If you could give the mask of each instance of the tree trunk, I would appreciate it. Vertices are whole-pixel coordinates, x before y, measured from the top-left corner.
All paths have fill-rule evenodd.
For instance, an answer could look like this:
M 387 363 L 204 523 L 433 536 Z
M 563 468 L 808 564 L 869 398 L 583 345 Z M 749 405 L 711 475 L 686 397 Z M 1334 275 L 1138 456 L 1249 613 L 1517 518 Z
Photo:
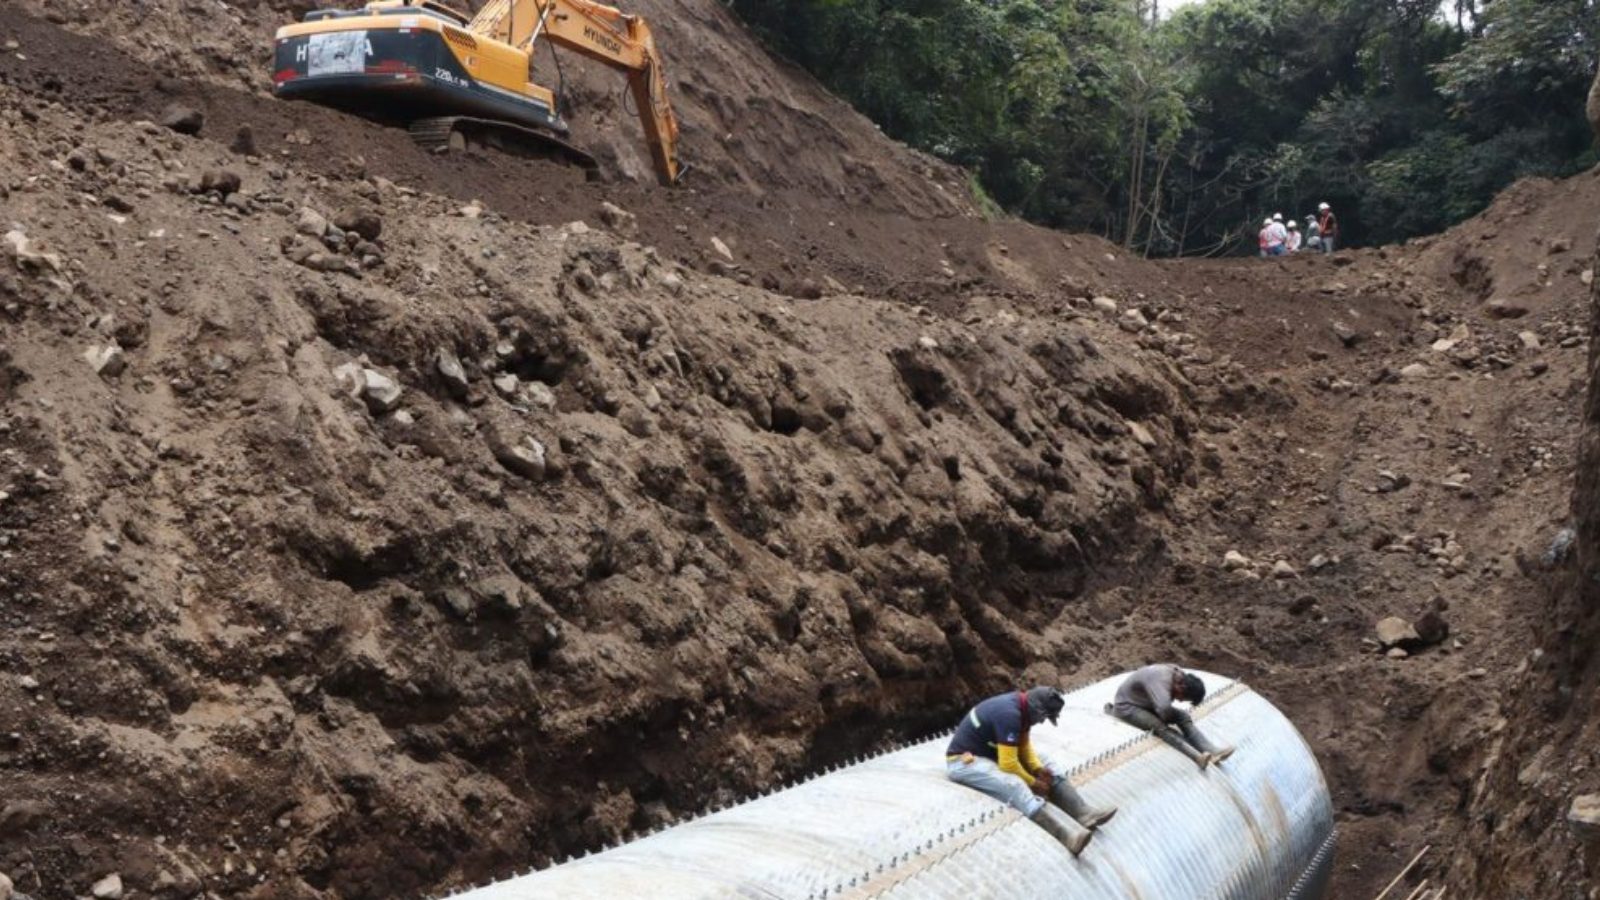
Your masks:
M 1590 125 L 1596 141 L 1600 143 L 1600 72 L 1597 72 L 1595 79 L 1589 91 L 1586 106 L 1586 116 Z

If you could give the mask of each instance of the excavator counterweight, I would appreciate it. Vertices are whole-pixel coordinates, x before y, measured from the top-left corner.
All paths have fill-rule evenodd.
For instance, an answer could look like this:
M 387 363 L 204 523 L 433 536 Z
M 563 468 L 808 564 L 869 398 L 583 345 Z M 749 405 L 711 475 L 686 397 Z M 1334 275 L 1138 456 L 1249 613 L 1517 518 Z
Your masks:
M 534 51 L 540 40 L 600 61 L 628 76 L 658 179 L 665 184 L 675 183 L 681 172 L 677 156 L 678 125 L 666 93 L 666 79 L 649 28 L 641 18 L 586 0 L 492 0 L 472 19 L 435 0 L 377 0 L 355 10 L 318 10 L 276 33 L 274 91 L 280 98 L 308 100 L 386 123 L 405 126 L 423 148 L 442 151 L 478 145 L 556 157 L 592 170 L 598 167 L 592 156 L 568 141 L 569 127 L 558 112 L 556 93 L 532 80 Z

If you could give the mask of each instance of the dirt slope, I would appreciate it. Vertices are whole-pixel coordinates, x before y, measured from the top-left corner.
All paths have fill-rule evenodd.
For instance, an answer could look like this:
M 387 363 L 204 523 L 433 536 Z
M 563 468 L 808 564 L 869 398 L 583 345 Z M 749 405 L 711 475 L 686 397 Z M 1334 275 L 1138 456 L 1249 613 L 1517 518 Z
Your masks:
M 0 265 L 0 705 L 16 724 L 0 730 L 0 868 L 34 897 L 74 897 L 115 871 L 131 896 L 389 897 L 437 891 L 591 847 L 879 744 L 945 727 L 972 697 L 1024 678 L 1076 683 L 1158 658 L 1242 675 L 1290 711 L 1326 765 L 1345 834 L 1335 896 L 1372 896 L 1424 842 L 1440 847 L 1416 875 L 1468 886 L 1496 860 L 1533 852 L 1531 824 L 1482 853 L 1481 822 L 1521 801 L 1478 785 L 1537 746 L 1517 708 L 1498 706 L 1544 627 L 1545 551 L 1566 520 L 1588 347 L 1585 230 L 1600 202 L 1597 179 L 1519 185 L 1483 217 L 1429 242 L 1329 259 L 1145 264 L 1100 241 L 960 216 L 926 200 L 913 157 L 861 130 L 851 146 L 895 173 L 890 189 L 861 191 L 810 161 L 788 182 L 749 144 L 723 146 L 732 169 L 686 191 L 583 182 L 559 167 L 489 156 L 438 161 L 394 132 L 260 95 L 240 52 L 284 11 L 258 3 L 193 20 L 187 4 L 145 3 L 152 41 L 132 41 L 123 4 L 50 5 L 59 24 L 0 8 L 0 148 L 0 224 L 13 231 Z M 1434 612 L 1451 633 L 1392 657 L 1372 642 L 1378 618 Z M 749 47 L 710 3 L 657 15 L 714 46 Z M 198 139 L 145 123 L 174 102 L 206 114 Z M 774 92 L 825 113 L 832 101 L 788 79 Z M 1561 782 L 1521 820 L 1550 828 Z M 248 124 L 257 154 L 227 149 Z
M 1596 827 L 1600 780 L 1597 775 L 1595 698 L 1600 679 L 1594 648 L 1600 625 L 1596 618 L 1597 550 L 1600 546 L 1600 487 L 1594 478 L 1600 464 L 1600 366 L 1594 353 L 1593 329 L 1600 320 L 1600 296 L 1590 290 L 1588 385 L 1578 446 L 1578 466 L 1570 506 L 1569 531 L 1549 546 L 1540 562 L 1542 589 L 1525 597 L 1535 624 L 1512 678 L 1501 717 L 1486 736 L 1479 774 L 1462 798 L 1462 817 L 1473 825 L 1473 840 L 1451 848 L 1449 880 L 1453 888 L 1486 896 L 1573 898 L 1593 896 L 1600 873 Z M 1577 247 L 1587 251 L 1596 244 L 1582 224 L 1593 221 L 1592 208 L 1583 205 L 1584 193 L 1563 185 L 1534 193 L 1509 211 L 1543 219 L 1550 208 L 1578 223 Z
M 1105 321 L 975 297 L 960 321 L 895 301 L 841 295 L 806 303 L 693 271 L 618 233 L 533 225 L 374 179 L 296 172 L 146 124 L 94 123 L 5 88 L 5 219 L 21 225 L 6 277 L 6 549 L 13 563 L 5 703 L 20 711 L 5 752 L 8 870 L 30 873 L 40 896 L 65 896 L 112 870 L 135 892 L 373 896 L 411 895 L 597 844 L 876 742 L 942 725 L 957 699 L 1005 682 L 1017 668 L 1054 681 L 1077 664 L 1085 629 L 1057 620 L 1102 561 L 1152 539 L 1147 521 L 1190 467 L 1185 383 L 1166 354 Z M 395 406 L 347 395 L 348 365 L 393 379 L 404 392 Z M 336 251 L 306 235 L 350 207 L 368 213 Z M 99 371 L 83 355 L 115 347 L 120 361 Z M 439 357 L 461 360 L 460 375 L 444 376 Z
M 969 216 L 974 213 L 961 172 L 935 159 L 884 139 L 875 126 L 798 69 L 768 57 L 718 0 L 639 0 L 624 7 L 650 21 L 667 64 L 675 108 L 683 126 L 682 158 L 695 168 L 689 184 L 701 187 L 730 187 L 756 198 L 807 198 L 920 216 Z M 234 4 L 199 4 L 184 0 L 160 0 L 131 4 L 118 0 L 22 0 L 14 5 L 132 56 L 148 74 L 258 98 L 269 96 L 272 32 L 319 5 L 303 0 L 256 0 Z M 654 175 L 623 76 L 571 52 L 562 52 L 559 70 L 547 52 L 535 59 L 535 79 L 550 86 L 564 85 L 565 110 L 578 141 L 602 159 L 612 177 L 631 182 L 652 183 Z M 346 129 L 311 127 L 312 140 L 349 156 L 367 153 L 365 140 L 340 140 Z

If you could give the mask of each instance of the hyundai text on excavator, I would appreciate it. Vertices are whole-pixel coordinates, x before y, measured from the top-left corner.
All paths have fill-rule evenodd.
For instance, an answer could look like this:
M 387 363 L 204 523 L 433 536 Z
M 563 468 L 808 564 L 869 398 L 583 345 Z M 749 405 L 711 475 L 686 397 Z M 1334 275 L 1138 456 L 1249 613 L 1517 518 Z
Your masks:
M 626 74 L 659 181 L 674 184 L 681 174 L 677 151 L 678 125 L 669 100 L 663 64 L 646 21 L 590 0 L 491 0 L 471 19 L 437 0 L 375 0 L 356 10 L 320 10 L 309 13 L 302 22 L 278 29 L 275 48 L 274 90 L 277 97 L 305 99 L 380 121 L 406 125 L 421 147 L 440 150 L 479 145 L 558 156 L 595 170 L 595 158 L 567 141 L 568 125 L 558 112 L 556 93 L 532 80 L 534 52 L 540 40 L 599 61 Z

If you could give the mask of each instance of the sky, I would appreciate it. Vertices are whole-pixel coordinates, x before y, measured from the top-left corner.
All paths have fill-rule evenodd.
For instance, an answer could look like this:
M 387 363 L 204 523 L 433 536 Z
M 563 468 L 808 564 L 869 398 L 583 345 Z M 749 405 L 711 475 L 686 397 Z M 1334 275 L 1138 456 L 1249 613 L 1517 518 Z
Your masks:
M 1163 18 L 1170 16 L 1173 12 L 1182 7 L 1199 3 L 1205 2 L 1205 0 L 1161 0 L 1160 12 Z M 1441 0 L 1441 9 L 1449 9 L 1450 5 L 1447 0 Z

